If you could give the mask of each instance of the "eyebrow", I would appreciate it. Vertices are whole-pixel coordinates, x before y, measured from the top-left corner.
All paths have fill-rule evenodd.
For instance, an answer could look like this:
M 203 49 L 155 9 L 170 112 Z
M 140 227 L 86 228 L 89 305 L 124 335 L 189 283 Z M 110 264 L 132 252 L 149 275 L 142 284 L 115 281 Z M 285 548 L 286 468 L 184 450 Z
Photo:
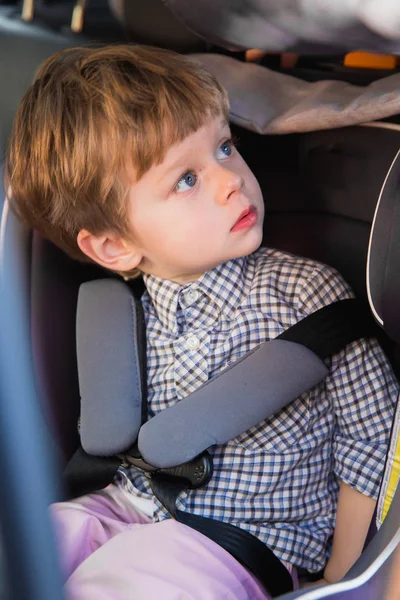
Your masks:
M 159 182 L 166 177 L 173 173 L 173 171 L 184 168 L 186 163 L 189 160 L 186 153 L 179 157 L 170 165 L 166 168 L 165 172 L 160 176 Z M 221 129 L 226 128 L 224 127 L 229 127 L 229 123 L 226 118 L 222 118 L 220 122 Z
M 185 163 L 189 160 L 187 154 L 189 153 L 185 153 L 185 154 L 179 157 L 170 165 L 166 168 L 161 178 L 163 178 L 170 175 L 171 174 L 176 170 L 184 168 Z

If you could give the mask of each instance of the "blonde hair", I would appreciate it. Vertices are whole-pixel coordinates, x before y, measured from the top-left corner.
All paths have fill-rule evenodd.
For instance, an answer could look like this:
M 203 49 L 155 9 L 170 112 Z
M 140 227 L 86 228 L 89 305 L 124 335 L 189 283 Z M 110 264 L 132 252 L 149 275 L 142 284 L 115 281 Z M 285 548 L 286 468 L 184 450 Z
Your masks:
M 228 116 L 228 102 L 226 93 L 216 80 L 194 60 L 167 50 L 137 45 L 122 45 L 97 48 L 77 48 L 64 50 L 50 57 L 40 68 L 33 84 L 24 96 L 16 115 L 6 160 L 6 186 L 11 188 L 11 205 L 19 217 L 30 226 L 38 230 L 74 258 L 84 261 L 90 260 L 79 248 L 76 236 L 84 228 L 94 235 L 112 231 L 124 237 L 129 236 L 126 200 L 127 190 L 126 175 L 133 166 L 136 181 L 153 165 L 161 163 L 167 150 L 203 125 L 208 119 L 220 115 Z

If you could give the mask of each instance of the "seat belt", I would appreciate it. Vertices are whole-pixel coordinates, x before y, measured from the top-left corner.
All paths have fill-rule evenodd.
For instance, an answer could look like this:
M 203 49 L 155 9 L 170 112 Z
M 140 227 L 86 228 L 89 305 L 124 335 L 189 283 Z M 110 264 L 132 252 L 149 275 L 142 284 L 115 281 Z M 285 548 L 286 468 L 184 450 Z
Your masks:
M 176 508 L 176 498 L 184 490 L 202 486 L 207 484 L 212 474 L 212 464 L 210 456 L 205 452 L 184 464 L 173 467 L 155 467 L 145 462 L 134 446 L 131 450 L 118 457 L 110 457 L 90 456 L 80 447 L 67 466 L 64 475 L 70 497 L 87 493 L 96 489 L 100 489 L 111 483 L 118 468 L 124 460 L 150 474 L 151 484 L 154 494 L 173 517 L 205 535 L 223 547 L 240 562 L 254 573 L 273 597 L 289 591 L 292 587 L 291 576 L 281 562 L 266 545 L 250 533 L 230 524 L 183 512 Z M 331 304 L 308 316 L 281 334 L 277 339 L 302 345 L 318 356 L 321 360 L 335 353 L 355 339 L 371 335 L 374 323 L 367 310 L 360 310 L 360 304 L 354 300 L 345 300 Z M 231 377 L 238 366 L 236 362 L 230 369 L 219 377 L 221 383 L 223 378 Z M 264 419 L 277 410 L 274 406 L 271 411 L 265 410 Z M 213 386 L 208 386 L 208 393 L 212 393 Z M 274 579 L 270 579 L 270 573 L 274 573 Z M 165 409 L 162 414 L 171 409 Z
M 266 544 L 247 531 L 225 522 L 182 511 L 176 508 L 176 501 L 180 493 L 190 488 L 188 482 L 182 479 L 173 478 L 162 473 L 157 473 L 151 476 L 151 486 L 154 494 L 160 502 L 177 521 L 201 533 L 216 543 L 224 549 L 246 568 L 251 571 L 267 591 L 272 598 L 282 595 L 293 590 L 293 581 L 290 573 L 280 560 Z
M 218 439 L 218 431 L 211 439 L 205 438 L 196 444 L 197 453 L 186 458 L 187 453 L 184 447 L 178 461 L 171 464 L 157 464 L 162 462 L 157 455 L 158 462 L 151 462 L 143 459 L 141 446 L 137 446 L 137 431 L 148 430 L 153 433 L 154 445 L 159 447 L 157 435 L 158 428 L 151 428 L 152 422 L 162 423 L 171 428 L 174 421 L 170 415 L 176 416 L 180 427 L 185 429 L 197 425 L 201 415 L 189 411 L 183 415 L 191 420 L 186 423 L 178 410 L 192 399 L 200 398 L 202 402 L 193 405 L 199 413 L 208 395 L 217 405 L 220 400 L 217 393 L 222 386 L 228 386 L 236 372 L 240 372 L 240 380 L 244 379 L 242 372 L 247 360 L 258 356 L 264 358 L 263 347 L 247 354 L 228 369 L 173 406 L 162 411 L 147 422 L 145 396 L 141 405 L 137 407 L 143 423 L 141 428 L 137 427 L 134 438 L 123 447 L 109 453 L 108 447 L 100 453 L 89 453 L 80 445 L 64 470 L 65 488 L 68 496 L 72 497 L 105 487 L 111 481 L 118 467 L 126 456 L 130 463 L 145 471 L 152 473 L 163 471 L 170 475 L 183 476 L 190 481 L 192 485 L 197 485 L 195 471 L 198 467 L 195 457 L 211 445 L 224 442 Z M 263 345 L 275 348 L 274 343 L 289 342 L 294 347 L 304 347 L 318 359 L 326 371 L 320 371 L 312 384 L 304 388 L 304 381 L 301 382 L 303 389 L 297 389 L 290 398 L 277 399 L 268 397 L 268 391 L 261 390 L 263 395 L 263 414 L 254 424 L 272 415 L 323 379 L 328 372 L 322 361 L 356 339 L 376 335 L 378 328 L 369 311 L 358 301 L 353 298 L 332 303 L 309 315 L 285 331 L 277 338 Z M 251 387 L 245 396 L 237 393 L 238 386 L 234 386 L 228 399 L 230 409 L 235 404 L 245 405 L 246 412 L 252 409 Z M 243 415 L 239 414 L 239 425 L 233 424 L 238 431 L 226 439 L 232 439 L 248 429 L 252 425 L 247 423 L 243 427 Z M 107 396 L 108 403 L 118 412 L 118 395 Z M 283 365 L 288 373 L 296 366 L 291 364 Z M 138 339 L 143 341 L 144 333 L 139 331 Z M 130 416 L 123 413 L 122 417 L 129 422 Z M 151 436 L 147 435 L 146 445 L 150 444 Z M 128 378 L 132 379 L 132 371 L 128 369 Z M 106 430 L 108 426 L 107 419 L 102 427 Z M 205 485 L 207 477 L 203 477 L 201 484 Z M 222 439 L 229 434 L 224 429 Z M 121 331 L 116 330 L 117 340 Z M 96 362 L 89 356 L 90 363 Z M 118 382 L 122 378 L 118 372 Z M 264 365 L 258 366 L 264 371 Z M 207 426 L 214 425 L 208 421 Z M 124 407 L 128 403 L 125 398 Z M 100 315 L 104 321 L 105 315 Z M 96 412 L 103 413 L 103 409 Z
M 138 357 L 136 371 L 142 373 L 141 385 L 136 384 L 136 389 L 141 389 L 143 397 L 141 404 L 130 397 L 123 399 L 121 408 L 118 403 L 124 392 L 123 378 L 127 378 L 130 386 L 135 370 L 135 356 L 128 352 L 128 344 L 142 346 L 144 342 L 144 321 L 135 315 L 135 324 L 139 330 L 132 343 L 132 323 L 122 319 L 122 327 L 112 321 L 104 336 L 114 356 L 113 334 L 115 343 L 127 350 L 126 371 L 115 373 L 114 378 L 119 386 L 110 385 L 92 386 L 94 408 L 100 416 L 105 415 L 102 425 L 103 431 L 97 430 L 97 436 L 102 442 L 107 435 L 113 439 L 97 452 L 90 452 L 80 446 L 67 464 L 64 474 L 66 490 L 69 498 L 103 488 L 111 481 L 119 465 L 124 461 L 120 456 L 130 454 L 130 461 L 140 468 L 154 473 L 154 467 L 163 469 L 172 467 L 179 470 L 182 463 L 190 464 L 197 455 L 210 446 L 235 437 L 255 424 L 273 414 L 324 378 L 327 372 L 322 360 L 334 354 L 353 340 L 374 335 L 378 329 L 369 311 L 356 300 L 350 299 L 333 303 L 304 318 L 275 339 L 252 351 L 222 373 L 173 406 L 162 411 L 147 422 L 147 414 L 143 364 L 145 357 L 141 347 L 142 356 L 136 351 Z M 310 355 L 314 355 L 320 369 L 316 377 L 301 382 L 302 388 L 291 387 L 286 390 L 286 397 L 278 398 L 268 392 L 269 379 L 275 377 L 277 369 L 267 372 L 268 365 L 264 364 L 277 345 L 287 343 L 291 344 L 290 350 L 305 349 Z M 257 393 L 261 400 L 261 413 L 258 405 L 252 417 L 253 421 L 245 422 L 254 400 L 251 387 L 246 389 L 246 395 L 242 395 L 240 384 L 257 377 L 257 372 L 249 374 L 246 366 L 257 358 L 261 359 L 255 365 L 264 377 L 265 385 L 258 386 Z M 219 414 L 225 414 L 222 433 L 217 431 L 217 424 L 208 419 L 205 425 L 206 431 L 204 439 L 194 440 L 193 426 L 197 430 L 202 417 L 200 409 L 212 401 L 212 415 L 218 414 L 216 407 L 221 404 Z M 133 434 L 123 437 L 122 447 L 118 428 L 109 421 L 114 413 L 121 413 L 118 424 L 128 428 L 135 417 L 135 413 L 126 410 L 129 401 L 136 406 L 136 416 L 143 425 L 132 424 Z M 104 304 L 97 320 L 92 323 L 92 328 L 96 333 L 112 314 L 110 305 Z M 113 379 L 113 367 L 108 356 L 102 357 L 100 367 L 90 373 L 92 378 L 109 370 Z M 163 437 L 170 446 L 174 442 L 172 457 L 166 465 L 163 449 L 158 442 L 160 430 L 164 433 Z M 139 429 L 146 434 L 144 447 L 154 455 L 154 460 L 143 459 L 142 446 L 136 447 Z M 89 351 L 95 346 L 91 337 L 90 344 L 82 349 L 81 354 L 90 361 L 90 366 L 96 363 Z M 117 315 L 124 313 L 113 294 L 110 299 L 112 308 Z M 190 454 L 179 443 L 183 434 L 191 440 Z M 290 374 L 298 365 L 280 364 L 280 370 Z M 229 414 L 221 401 L 221 390 L 230 389 L 224 402 L 228 402 Z M 93 298 L 89 296 L 87 305 L 91 318 L 95 312 Z M 234 411 L 239 423 L 226 424 Z M 190 474 L 190 468 L 186 468 L 185 477 L 195 483 L 195 477 Z M 178 441 L 174 440 L 174 426 L 180 428 Z M 282 354 L 286 361 L 293 359 L 293 353 Z M 107 280 L 107 287 L 111 283 L 125 285 L 117 280 Z M 95 286 L 96 299 L 104 297 Z M 284 374 L 282 386 L 287 386 L 288 377 Z M 123 334 L 127 330 L 128 335 L 124 346 Z M 151 449 L 152 444 L 158 450 L 158 454 Z M 235 399 L 238 406 L 232 411 Z M 129 307 L 132 300 L 129 289 Z M 245 414 L 238 411 L 244 406 Z M 81 316 L 81 324 L 87 321 Z M 207 431 L 214 428 L 211 436 Z M 91 437 L 96 438 L 96 429 Z M 265 353 L 269 346 L 273 350 Z M 96 345 L 102 347 L 101 340 Z
M 228 523 L 179 510 L 175 504 L 180 493 L 191 488 L 188 480 L 170 476 L 160 471 L 150 475 L 151 489 L 161 503 L 176 520 L 198 531 L 222 547 L 254 574 L 273 599 L 293 590 L 293 581 L 290 573 L 269 547 L 252 534 Z M 366 329 L 358 303 L 351 300 L 345 300 L 327 306 L 299 322 L 281 334 L 279 339 L 301 343 L 323 359 L 337 352 L 349 343 L 362 336 Z M 369 334 L 376 328 L 371 318 Z
M 77 346 L 79 381 L 81 397 L 80 436 L 83 448 L 88 454 L 96 456 L 111 456 L 124 453 L 137 442 L 139 450 L 145 462 L 158 468 L 169 468 L 189 461 L 210 446 L 224 444 L 273 414 L 324 379 L 328 371 L 323 359 L 336 351 L 342 342 L 340 335 L 362 335 L 364 323 L 360 323 L 359 304 L 354 300 L 339 301 L 308 316 L 296 325 L 297 336 L 291 339 L 290 329 L 281 336 L 261 344 L 245 354 L 231 366 L 207 381 L 192 393 L 157 414 L 149 420 L 145 416 L 146 393 L 145 344 L 140 341 L 145 329 L 141 303 L 134 298 L 130 290 L 123 282 L 116 280 L 98 280 L 82 284 L 79 294 L 77 317 Z M 320 336 L 328 350 L 321 357 Z M 332 347 L 332 336 L 339 340 L 339 345 Z

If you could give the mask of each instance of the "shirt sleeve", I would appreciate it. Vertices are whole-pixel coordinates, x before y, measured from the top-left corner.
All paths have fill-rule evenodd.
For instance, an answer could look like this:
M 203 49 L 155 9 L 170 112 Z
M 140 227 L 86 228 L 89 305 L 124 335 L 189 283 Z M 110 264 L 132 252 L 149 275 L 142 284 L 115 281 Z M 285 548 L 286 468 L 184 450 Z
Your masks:
M 373 498 L 377 498 L 382 477 L 387 452 L 395 406 L 399 391 L 398 384 L 386 357 L 375 339 L 367 340 L 363 339 L 353 343 L 334 357 L 332 374 L 327 383 L 327 389 L 331 397 L 336 421 L 333 444 L 334 472 L 339 479 L 358 491 Z
M 399 393 L 399 386 L 389 362 L 376 339 L 361 339 L 350 344 L 330 359 L 330 374 L 326 380 L 326 389 L 330 399 L 335 421 L 332 454 L 334 474 L 339 479 L 358 491 L 373 498 L 377 498 L 379 490 L 385 462 L 396 401 Z M 313 273 L 303 291 L 303 307 L 307 306 L 307 312 L 314 311 L 331 302 L 353 296 L 350 288 L 337 272 L 329 267 Z

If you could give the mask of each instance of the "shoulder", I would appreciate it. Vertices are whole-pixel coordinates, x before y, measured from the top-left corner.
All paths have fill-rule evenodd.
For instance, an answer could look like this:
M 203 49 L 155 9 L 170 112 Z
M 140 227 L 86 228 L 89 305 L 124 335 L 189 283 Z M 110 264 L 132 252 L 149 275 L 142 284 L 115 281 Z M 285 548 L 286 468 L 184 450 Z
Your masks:
M 261 248 L 248 257 L 249 269 L 252 278 L 250 294 L 266 297 L 270 301 L 282 302 L 292 307 L 295 311 L 306 315 L 317 310 L 322 307 L 338 300 L 354 297 L 354 295 L 350 287 L 340 274 L 333 268 L 313 260 L 296 256 L 279 250 L 268 248 Z

